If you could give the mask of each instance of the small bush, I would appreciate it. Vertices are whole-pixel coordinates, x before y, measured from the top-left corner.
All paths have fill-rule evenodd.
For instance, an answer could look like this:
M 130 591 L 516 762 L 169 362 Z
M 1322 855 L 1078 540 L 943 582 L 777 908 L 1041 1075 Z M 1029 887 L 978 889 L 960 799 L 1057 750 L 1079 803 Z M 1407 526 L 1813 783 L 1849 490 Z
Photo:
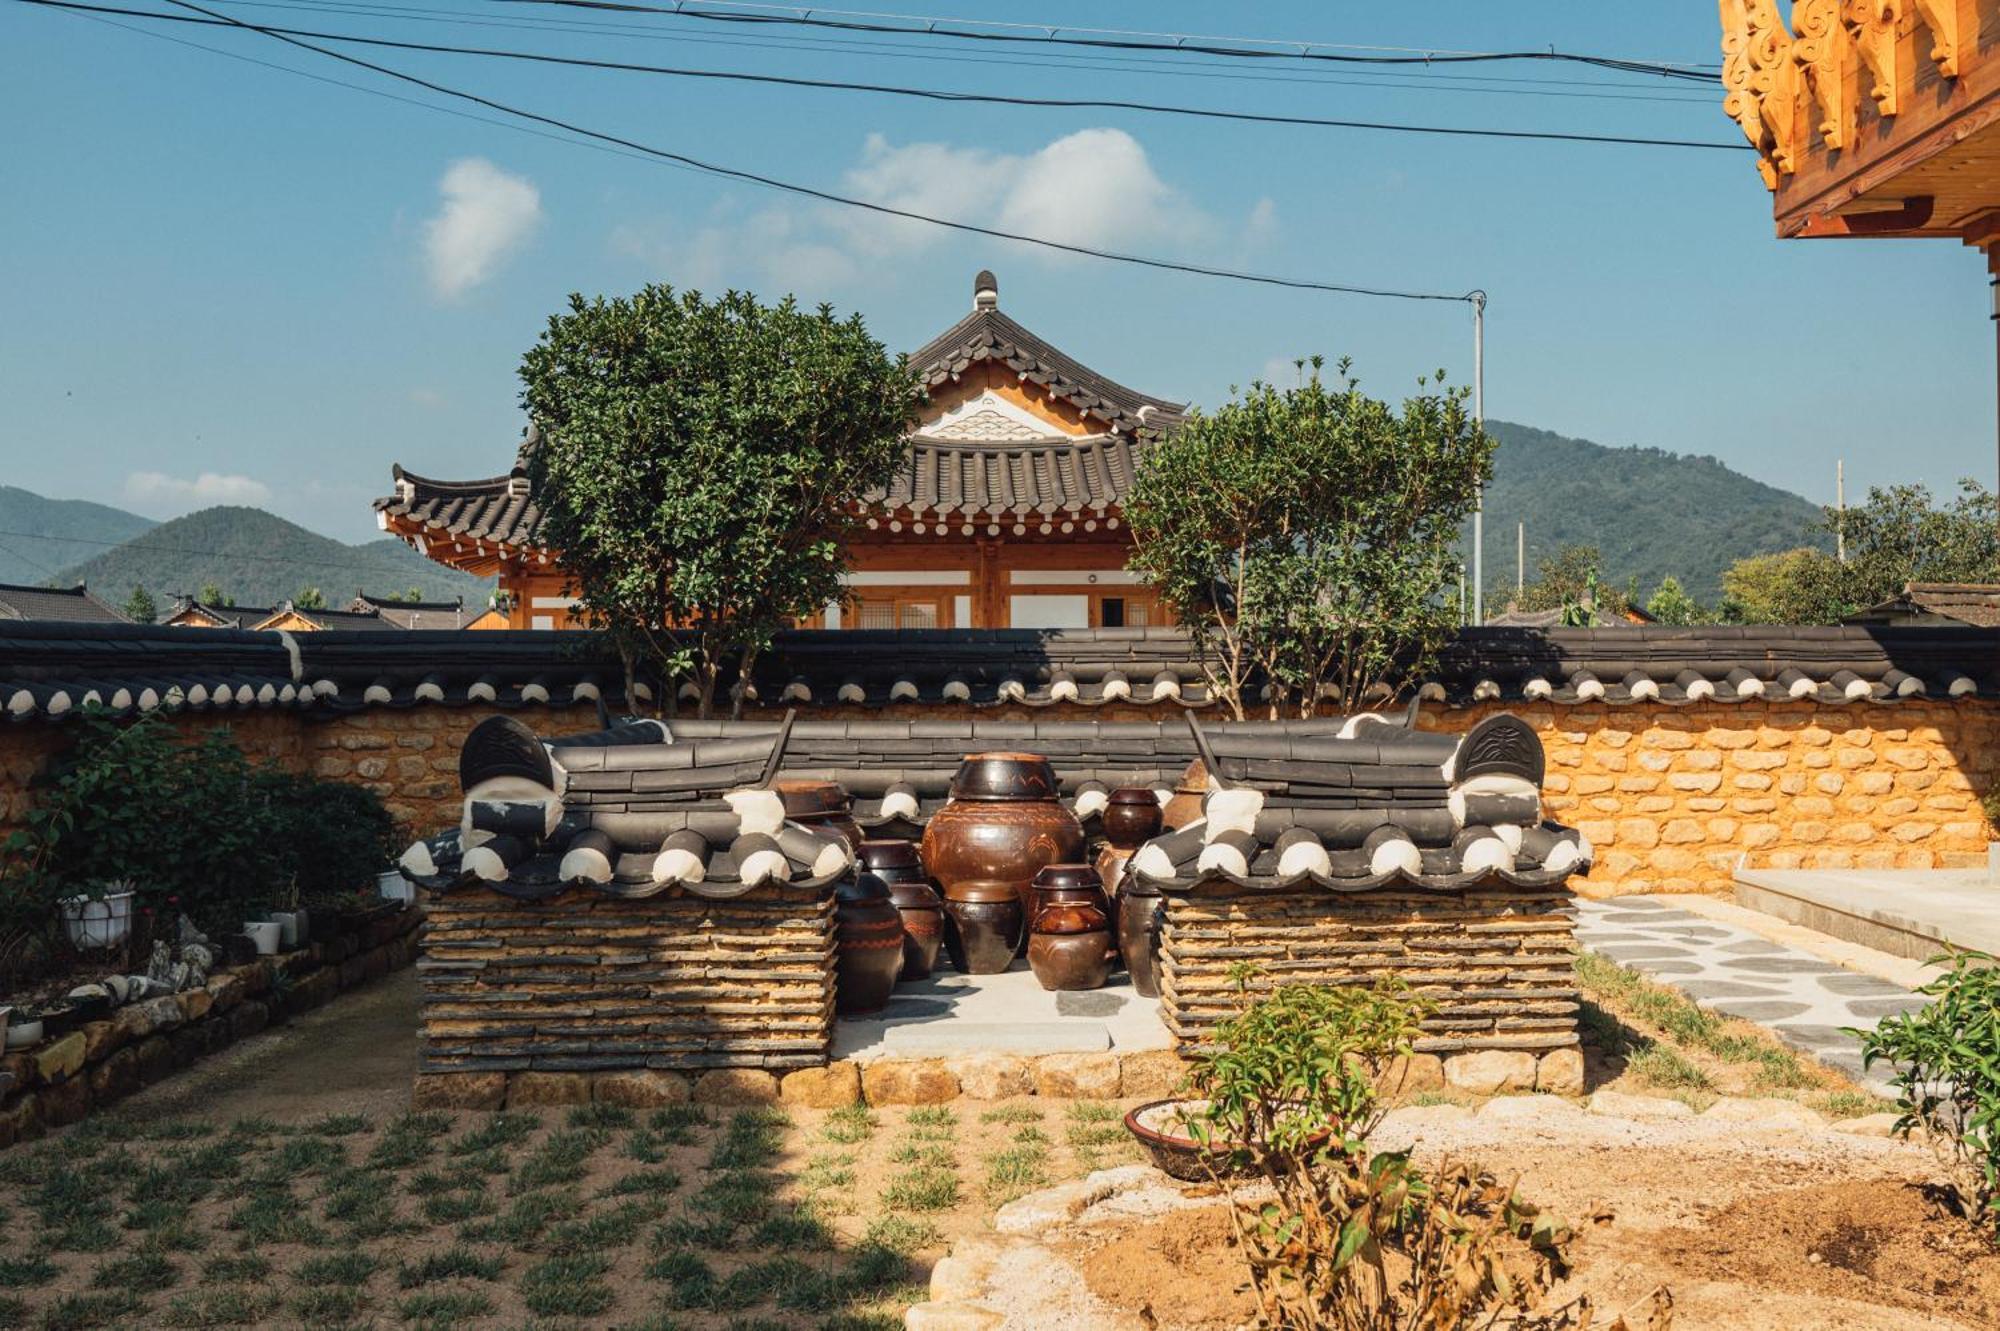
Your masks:
M 1896 1067 L 1891 1081 L 1897 1092 L 1898 1133 L 1921 1129 L 1944 1146 L 1959 1185 L 1996 1235 L 2000 1237 L 2000 961 L 1988 954 L 1968 950 L 1933 959 L 1933 965 L 1949 965 L 1945 973 L 1918 990 L 1932 1000 L 1919 1011 L 1884 1018 L 1873 1031 L 1851 1030 L 1861 1041 L 1865 1068 L 1886 1060 Z

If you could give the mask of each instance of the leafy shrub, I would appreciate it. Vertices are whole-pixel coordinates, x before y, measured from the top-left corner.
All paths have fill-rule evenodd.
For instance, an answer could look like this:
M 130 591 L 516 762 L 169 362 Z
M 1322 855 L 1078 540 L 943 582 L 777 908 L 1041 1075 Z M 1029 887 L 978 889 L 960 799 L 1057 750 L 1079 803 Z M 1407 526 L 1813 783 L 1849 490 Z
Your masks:
M 1896 1066 L 1891 1082 L 1897 1091 L 1898 1133 L 1921 1129 L 1942 1146 L 1957 1176 L 1958 1184 L 1990 1226 L 2000 1235 L 2000 960 L 1981 952 L 1966 949 L 1932 961 L 1950 969 L 1918 991 L 1933 1000 L 1918 1011 L 1884 1018 L 1873 1031 L 1850 1030 L 1861 1039 L 1865 1068 L 1886 1059 Z
M 1566 1233 L 1488 1175 L 1465 1163 L 1446 1163 L 1427 1175 L 1414 1166 L 1407 1151 L 1370 1152 L 1366 1140 L 1382 1119 L 1374 1082 L 1392 1058 L 1407 1056 L 1430 1004 L 1390 980 L 1369 988 L 1282 985 L 1218 1027 L 1212 1044 L 1198 1054 L 1189 1081 L 1206 1106 L 1189 1127 L 1211 1149 L 1211 1167 L 1229 1196 L 1235 1235 L 1266 1325 L 1310 1331 L 1393 1327 L 1429 1331 L 1493 1324 L 1503 1312 L 1521 1320 L 1563 1273 Z M 1269 1196 L 1242 1190 L 1243 1174 L 1269 1184 Z

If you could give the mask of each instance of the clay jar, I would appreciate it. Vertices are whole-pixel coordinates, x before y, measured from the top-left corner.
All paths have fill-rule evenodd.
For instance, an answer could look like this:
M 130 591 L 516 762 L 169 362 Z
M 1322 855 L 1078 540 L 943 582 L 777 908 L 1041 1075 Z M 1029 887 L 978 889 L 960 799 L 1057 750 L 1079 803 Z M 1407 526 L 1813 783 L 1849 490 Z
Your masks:
M 1117 849 L 1133 852 L 1147 841 L 1160 834 L 1163 826 L 1162 810 L 1158 798 L 1151 789 L 1143 787 L 1120 787 L 1110 792 L 1101 820 L 1105 837 Z
M 1005 971 L 1021 946 L 1025 932 L 1025 916 L 1015 884 L 1001 880 L 962 879 L 948 886 L 945 895 L 945 944 L 954 965 L 965 974 L 993 974 Z
M 1012 883 L 1024 915 L 1031 908 L 1030 891 L 1034 876 L 1048 864 L 1077 862 L 1084 858 L 1085 837 L 1077 818 L 1058 800 L 1059 787 L 1052 766 L 1040 755 L 1017 753 L 983 753 L 964 758 L 951 785 L 949 802 L 931 818 L 922 841 L 922 859 L 931 874 L 943 885 L 947 902 L 954 900 L 954 885 L 969 881 Z
M 919 980 L 931 976 L 944 935 L 943 903 L 927 876 L 915 843 L 899 840 L 863 840 L 856 859 L 861 872 L 875 874 L 886 885 L 904 926 L 904 958 L 902 979 Z
M 773 786 L 782 800 L 786 818 L 823 834 L 836 834 L 846 840 L 851 850 L 858 852 L 863 841 L 863 831 L 853 817 L 851 798 L 842 786 L 832 781 L 800 778 L 778 780 Z
M 1128 876 L 1122 885 L 1117 905 L 1117 946 L 1135 992 L 1146 998 L 1158 998 L 1160 930 L 1164 901 L 1157 888 L 1140 884 Z
M 1108 904 L 1097 871 L 1085 863 L 1059 863 L 1041 869 L 1033 884 L 1035 904 L 1028 950 L 1029 965 L 1043 988 L 1050 990 L 1082 990 L 1100 988 L 1109 976 L 1112 941 Z
M 875 874 L 862 873 L 842 878 L 836 888 L 836 1012 L 850 1015 L 877 1012 L 886 1004 L 903 967 L 904 927 L 887 885 Z
M 1202 817 L 1203 798 L 1210 786 L 1209 773 L 1200 758 L 1190 763 L 1163 809 L 1163 824 L 1167 830 L 1176 830 Z

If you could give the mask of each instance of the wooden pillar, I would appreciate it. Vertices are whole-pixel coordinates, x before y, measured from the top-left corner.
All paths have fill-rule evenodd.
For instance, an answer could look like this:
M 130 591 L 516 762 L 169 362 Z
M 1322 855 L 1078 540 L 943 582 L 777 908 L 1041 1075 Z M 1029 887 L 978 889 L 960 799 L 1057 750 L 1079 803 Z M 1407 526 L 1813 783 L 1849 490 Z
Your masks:
M 1000 542 L 996 539 L 980 538 L 976 544 L 974 606 L 974 628 L 997 628 L 1006 626 L 1005 602 L 1000 555 Z

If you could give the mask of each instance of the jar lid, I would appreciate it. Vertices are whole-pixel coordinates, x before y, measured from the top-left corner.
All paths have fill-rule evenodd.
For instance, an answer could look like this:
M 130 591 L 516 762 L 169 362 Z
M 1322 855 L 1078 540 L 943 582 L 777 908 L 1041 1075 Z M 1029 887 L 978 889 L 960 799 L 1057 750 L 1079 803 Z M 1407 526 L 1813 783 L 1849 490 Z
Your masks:
M 1155 793 L 1151 788 L 1140 786 L 1127 786 L 1114 789 L 1108 794 L 1108 803 L 1116 805 L 1148 805 L 1157 807 L 1159 802 Z
M 885 869 L 914 869 L 921 872 L 923 865 L 917 844 L 906 840 L 886 838 L 863 840 L 857 853 L 858 863 L 867 870 L 878 871 Z
M 1082 863 L 1059 863 L 1046 866 L 1040 870 L 1033 881 L 1033 886 L 1038 889 L 1091 889 L 1102 890 L 1102 879 L 1093 865 Z
M 946 901 L 970 904 L 1000 902 L 1020 902 L 1020 893 L 1013 881 L 999 880 L 963 879 L 948 885 L 945 891 Z
M 1011 752 L 992 752 L 968 755 L 962 760 L 949 789 L 951 799 L 970 801 L 1005 801 L 1054 800 L 1060 791 L 1052 765 L 1042 755 Z
M 844 788 L 834 781 L 801 778 L 776 780 L 773 787 L 780 795 L 787 818 L 846 813 L 851 809 L 851 800 Z

